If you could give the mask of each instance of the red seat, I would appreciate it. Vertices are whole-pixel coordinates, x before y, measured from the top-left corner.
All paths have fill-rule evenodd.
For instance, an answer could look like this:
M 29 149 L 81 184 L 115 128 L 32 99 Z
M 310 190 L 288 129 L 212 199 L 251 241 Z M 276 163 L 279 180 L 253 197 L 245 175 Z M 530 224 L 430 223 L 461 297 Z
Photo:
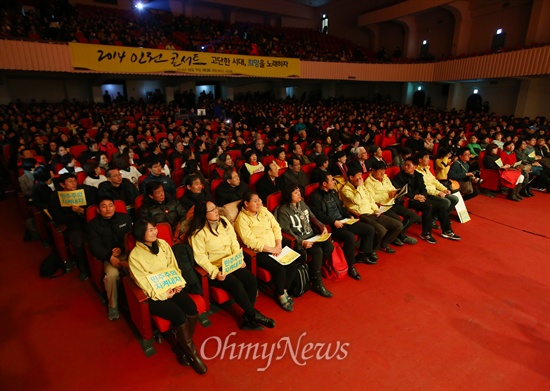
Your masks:
M 216 189 L 224 180 L 220 178 L 221 179 L 215 179 L 211 184 L 211 194 L 215 196 L 215 193 Z
M 392 179 L 400 172 L 400 168 L 396 166 L 391 166 L 386 168 L 386 174 L 390 180 L 394 180 Z
M 172 179 L 174 183 L 176 186 L 180 186 L 184 175 L 184 172 L 182 168 L 177 168 L 172 171 Z
M 78 159 L 82 152 L 88 148 L 87 145 L 81 144 L 77 145 L 74 145 L 70 147 L 70 153 L 77 159 Z
M 144 196 L 145 195 L 141 194 L 137 196 L 135 200 L 135 209 L 136 213 L 137 213 L 143 204 Z
M 186 190 L 186 186 L 180 186 L 176 188 L 176 199 L 180 199 L 184 195 Z
M 392 163 L 392 155 L 390 150 L 383 150 L 382 153 L 382 157 L 383 159 L 388 165 Z
M 81 171 L 76 174 L 78 184 L 81 185 L 82 185 L 87 177 L 86 173 L 82 171 Z
M 282 200 L 282 192 L 278 191 L 267 196 L 267 199 L 266 206 L 269 211 L 273 213 L 273 212 L 277 206 L 281 204 Z
M 483 160 L 485 155 L 485 151 L 482 151 L 479 156 L 480 173 L 480 177 L 484 180 L 480 185 L 481 188 L 493 191 L 500 191 L 500 173 L 496 170 L 489 169 L 485 168 L 483 164 Z
M 255 173 L 250 176 L 249 185 L 250 189 L 255 190 L 255 186 L 257 181 L 264 175 L 264 172 L 259 172 L 261 173 Z
M 306 203 L 309 203 L 309 199 L 312 193 L 319 187 L 319 183 L 314 183 L 307 185 L 305 188 L 305 193 L 304 198 Z
M 200 169 L 203 175 L 207 177 L 209 177 L 209 168 L 208 161 L 209 163 L 208 154 L 206 153 L 202 155 L 201 154 L 200 163 Z
M 226 152 L 232 157 L 233 162 L 235 162 L 242 156 L 242 152 L 239 150 L 230 150 Z
M 265 156 L 262 160 L 262 164 L 266 167 L 276 158 L 273 156 Z
M 306 174 L 309 180 L 311 173 L 315 167 L 317 165 L 314 163 L 307 163 L 309 164 L 302 165 L 301 168 Z M 280 176 L 280 173 L 279 174 Z

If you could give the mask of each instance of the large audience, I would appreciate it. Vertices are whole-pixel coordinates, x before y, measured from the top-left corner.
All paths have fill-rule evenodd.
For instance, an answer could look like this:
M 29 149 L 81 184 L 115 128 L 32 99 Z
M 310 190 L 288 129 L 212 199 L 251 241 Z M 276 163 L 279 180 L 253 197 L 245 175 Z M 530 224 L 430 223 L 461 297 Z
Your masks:
M 175 15 L 165 11 L 135 10 L 129 11 L 82 5 L 71 6 L 67 1 L 59 0 L 50 5 L 46 1 L 35 7 L 15 8 L 6 4 L 0 5 L 0 14 L 2 18 L 0 29 L 0 39 L 20 39 L 38 41 L 73 42 L 191 51 L 205 51 L 216 53 L 285 57 L 313 61 L 384 63 L 402 63 L 453 59 L 493 53 L 492 49 L 478 53 L 463 53 L 453 56 L 447 55 L 437 59 L 429 53 L 417 58 L 406 58 L 399 46 L 392 48 L 379 47 L 376 51 L 328 34 L 308 28 L 287 28 L 240 22 L 230 23 L 208 18 L 190 17 Z M 509 48 L 501 48 L 497 51 L 522 49 L 528 46 Z M 539 46 L 545 43 L 534 43 L 529 46 Z
M 257 267 L 271 273 L 276 303 L 286 312 L 300 307 L 296 297 L 309 289 L 327 299 L 334 296 L 324 285 L 322 276 L 339 276 L 342 271 L 355 280 L 361 280 L 355 263 L 377 264 L 379 257 L 407 253 L 407 245 L 432 246 L 443 240 L 461 241 L 460 232 L 454 232 L 451 218 L 460 195 L 466 201 L 478 195 L 487 169 L 499 177 L 509 200 L 519 202 L 534 195 L 532 189 L 550 191 L 549 121 L 544 117 L 520 118 L 482 112 L 446 111 L 355 99 L 295 99 L 275 100 L 270 97 L 245 95 L 234 101 L 201 97 L 207 116 L 198 116 L 182 102 L 152 104 L 134 100 L 96 104 L 80 102 L 13 104 L 0 106 L 0 138 L 6 164 L 2 172 L 3 182 L 17 177 L 13 182 L 37 210 L 45 210 L 56 224 L 65 226 L 65 237 L 71 248 L 81 281 L 89 278 L 89 262 L 103 262 L 110 320 L 118 319 L 117 279 L 128 272 L 149 299 L 151 314 L 170 320 L 176 336 L 174 348 L 180 362 L 203 374 L 207 369 L 192 341 L 198 313 L 184 282 L 161 292 L 149 285 L 147 276 L 171 267 L 181 280 L 192 281 L 186 261 L 203 269 L 211 285 L 229 292 L 243 312 L 242 328 L 249 331 L 275 327 L 275 320 L 255 309 L 257 278 L 247 266 L 225 275 L 221 261 L 245 247 L 256 253 Z M 84 189 L 85 203 L 63 207 L 57 192 Z M 158 237 L 158 223 L 166 223 L 172 228 L 174 247 Z M 292 263 L 279 263 L 276 259 L 290 245 L 300 257 Z M 134 250 L 124 249 L 124 237 L 131 232 L 136 241 Z M 415 237 L 409 230 L 414 223 L 422 224 L 421 234 Z M 87 208 L 97 208 L 97 217 L 87 222 Z M 330 232 L 332 237 L 319 242 L 315 238 Z M 121 212 L 114 205 L 122 201 L 127 208 Z M 93 258 L 87 256 L 84 246 L 87 241 Z M 304 288 L 303 283 L 304 268 L 309 276 Z

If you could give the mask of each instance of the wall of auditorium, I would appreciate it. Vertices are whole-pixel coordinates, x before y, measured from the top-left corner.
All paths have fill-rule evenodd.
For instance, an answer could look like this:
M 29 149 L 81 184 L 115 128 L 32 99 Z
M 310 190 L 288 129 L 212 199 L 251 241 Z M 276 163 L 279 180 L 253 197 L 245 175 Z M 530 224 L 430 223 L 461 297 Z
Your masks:
M 139 99 L 141 98 L 146 99 L 148 91 L 154 93 L 156 89 L 160 89 L 163 94 L 164 92 L 164 88 L 162 80 L 156 79 L 158 80 L 126 80 L 126 87 L 128 98 L 132 98 Z
M 488 101 L 491 112 L 495 112 L 501 115 L 506 115 L 515 114 L 517 101 L 521 83 L 519 79 L 502 79 L 490 81 L 488 80 L 482 81 L 463 82 L 455 84 L 455 92 L 452 103 L 449 108 L 455 108 L 459 110 L 465 109 L 467 99 L 473 92 L 474 88 L 477 88 L 479 94 L 482 98 L 483 102 Z M 538 114 L 544 115 L 543 112 Z
M 15 76 L 13 77 L 6 77 L 5 81 L 10 101 L 20 100 L 23 102 L 29 102 L 33 100 L 39 101 L 58 102 L 68 99 L 76 99 L 82 101 L 86 101 L 92 99 L 91 88 L 87 80 L 81 80 L 74 78 L 62 78 L 58 76 L 51 77 Z
M 469 48 L 469 52 L 482 52 L 491 49 L 493 37 L 498 28 L 502 28 L 506 34 L 505 47 L 508 48 L 520 47 L 524 45 L 528 29 L 532 5 L 532 1 L 528 0 L 502 1 L 487 0 L 483 1 L 475 1 L 471 2 L 471 11 L 472 19 Z M 509 3 L 507 7 L 502 6 Z
M 379 34 L 378 47 L 372 47 L 371 49 L 377 51 L 384 47 L 390 57 L 398 45 L 403 51 L 404 46 L 404 42 L 405 34 L 403 26 L 395 22 L 388 22 L 380 24 L 379 29 Z
M 455 17 L 448 11 L 441 8 L 437 8 L 416 16 L 418 47 L 420 47 L 420 44 L 424 39 L 428 41 L 429 47 L 429 53 L 433 55 L 437 58 L 443 56 L 447 56 L 451 55 L 455 23 Z
M 200 5 L 193 3 L 192 5 L 186 8 L 186 15 L 184 16 L 190 17 L 209 18 L 213 20 L 224 20 L 225 16 L 222 9 L 218 7 L 211 7 L 204 5 Z
M 117 0 L 117 5 L 106 4 L 102 3 L 98 3 L 93 0 L 69 0 L 68 2 L 73 5 L 77 4 L 90 5 L 88 6 L 102 7 L 113 8 L 124 9 L 128 10 L 134 8 L 134 0 Z
M 370 43 L 371 39 L 367 30 L 362 28 L 357 27 L 357 17 L 362 11 L 364 6 L 361 1 L 351 0 L 342 0 L 338 1 L 334 1 L 324 6 L 319 8 L 319 19 L 318 23 L 320 24 L 320 13 L 326 13 L 329 19 L 329 26 L 328 30 L 330 35 L 334 35 L 366 47 L 370 47 Z

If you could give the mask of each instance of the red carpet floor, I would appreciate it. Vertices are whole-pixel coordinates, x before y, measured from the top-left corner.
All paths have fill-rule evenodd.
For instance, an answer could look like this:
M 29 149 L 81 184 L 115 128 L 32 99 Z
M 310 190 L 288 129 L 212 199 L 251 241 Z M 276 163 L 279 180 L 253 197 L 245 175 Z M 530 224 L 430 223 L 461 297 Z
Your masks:
M 270 298 L 260 293 L 257 307 L 277 320 L 276 328 L 259 332 L 238 331 L 235 320 L 224 310 L 212 316 L 212 326 L 198 329 L 196 341 L 199 348 L 204 343 L 210 371 L 204 376 L 197 375 L 189 368 L 179 366 L 166 343 L 155 345 L 158 354 L 145 358 L 126 318 L 110 323 L 90 282 L 79 282 L 76 271 L 55 280 L 38 278 L 38 265 L 48 252 L 37 242 L 23 243 L 23 225 L 14 199 L 0 202 L 1 227 L 0 321 L 0 386 L 2 390 L 94 390 L 269 389 L 330 390 L 339 389 L 430 390 L 550 390 L 550 195 L 537 193 L 536 197 L 518 204 L 499 198 L 478 197 L 468 202 L 473 220 L 463 225 L 454 222 L 454 230 L 464 238 L 461 242 L 451 242 L 434 233 L 439 242 L 436 246 L 423 243 L 399 249 L 396 255 L 382 254 L 378 266 L 358 265 L 362 281 L 325 282 L 335 297 L 329 300 L 311 293 L 297 299 L 293 314 L 280 310 Z M 245 344 L 257 344 L 256 360 Z M 419 234 L 419 225 L 412 228 L 413 235 Z

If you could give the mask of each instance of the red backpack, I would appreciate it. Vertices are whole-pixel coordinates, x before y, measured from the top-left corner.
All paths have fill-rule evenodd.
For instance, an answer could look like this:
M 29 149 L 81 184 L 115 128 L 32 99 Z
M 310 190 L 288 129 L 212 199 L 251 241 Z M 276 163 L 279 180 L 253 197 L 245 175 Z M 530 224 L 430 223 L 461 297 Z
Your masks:
M 334 242 L 334 249 L 331 258 L 326 261 L 322 268 L 322 273 L 324 278 L 326 278 L 337 281 L 343 280 L 347 276 L 348 270 L 348 265 L 345 259 L 344 253 L 342 249 L 338 243 Z

